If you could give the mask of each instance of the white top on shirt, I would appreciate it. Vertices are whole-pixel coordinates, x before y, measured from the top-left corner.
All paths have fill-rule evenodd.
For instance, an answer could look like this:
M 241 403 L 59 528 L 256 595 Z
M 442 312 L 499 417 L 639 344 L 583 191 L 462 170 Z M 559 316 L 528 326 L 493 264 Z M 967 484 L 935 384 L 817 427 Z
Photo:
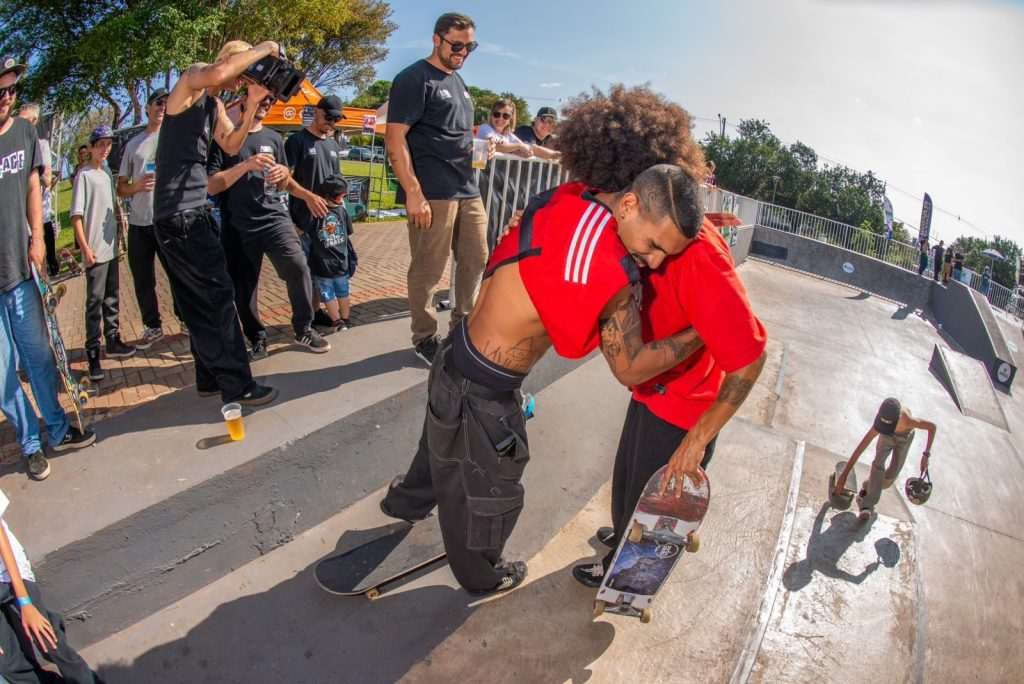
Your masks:
M 23 547 L 2 518 L 9 504 L 9 500 L 4 493 L 0 490 L 0 523 L 7 535 L 18 567 L 19 572 L 23 580 L 35 581 L 35 577 L 31 566 Z M 0 581 L 7 583 L 11 583 L 11 577 L 1 558 L 0 560 Z
M 493 127 L 488 124 L 481 124 L 477 130 L 476 137 L 482 139 L 493 139 L 496 143 L 503 144 L 521 144 L 522 142 L 519 138 L 512 133 L 504 134 L 498 133 Z

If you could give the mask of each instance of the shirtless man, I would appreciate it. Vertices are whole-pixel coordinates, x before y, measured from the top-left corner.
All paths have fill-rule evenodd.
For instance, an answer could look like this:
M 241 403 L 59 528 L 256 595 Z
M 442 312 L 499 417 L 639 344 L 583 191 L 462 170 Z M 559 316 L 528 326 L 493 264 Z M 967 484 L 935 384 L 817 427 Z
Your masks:
M 494 250 L 475 307 L 442 344 L 431 368 L 427 414 L 419 448 L 407 473 L 394 481 L 380 506 L 387 515 L 411 521 L 424 519 L 437 505 L 444 544 L 455 577 L 466 590 L 477 595 L 512 589 L 525 579 L 525 563 L 502 561 L 501 553 L 522 509 L 524 490 L 520 480 L 529 456 L 518 389 L 529 371 L 550 347 L 567 358 L 581 358 L 600 346 L 613 374 L 625 386 L 637 385 L 675 366 L 703 344 L 691 329 L 644 345 L 637 292 L 641 268 L 656 269 L 668 255 L 678 254 L 702 226 L 703 208 L 695 173 L 703 164 L 701 153 L 690 136 L 689 116 L 682 108 L 645 89 L 614 88 L 609 96 L 598 94 L 578 100 L 564 126 L 560 146 L 570 176 L 580 179 L 533 197 L 519 223 Z

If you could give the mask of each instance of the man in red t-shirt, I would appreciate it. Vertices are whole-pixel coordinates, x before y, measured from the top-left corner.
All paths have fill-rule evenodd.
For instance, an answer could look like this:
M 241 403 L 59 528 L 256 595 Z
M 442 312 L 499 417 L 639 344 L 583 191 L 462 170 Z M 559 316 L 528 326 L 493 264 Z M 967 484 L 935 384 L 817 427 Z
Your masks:
M 745 399 L 764 366 L 767 336 L 764 327 L 754 314 L 735 270 L 729 249 L 717 226 L 739 223 L 732 215 L 706 215 L 699 234 L 685 246 L 683 252 L 667 259 L 643 280 L 643 340 L 654 340 L 693 326 L 705 346 L 668 372 L 635 386 L 615 460 L 612 487 L 612 526 L 599 529 L 597 538 L 613 548 L 600 563 L 576 565 L 573 569 L 574 578 L 589 587 L 599 587 L 623 532 L 628 528 L 635 507 L 648 480 L 660 468 L 668 463 L 666 485 L 672 477 L 697 476 L 697 465 L 706 468 L 712 456 L 717 435 Z

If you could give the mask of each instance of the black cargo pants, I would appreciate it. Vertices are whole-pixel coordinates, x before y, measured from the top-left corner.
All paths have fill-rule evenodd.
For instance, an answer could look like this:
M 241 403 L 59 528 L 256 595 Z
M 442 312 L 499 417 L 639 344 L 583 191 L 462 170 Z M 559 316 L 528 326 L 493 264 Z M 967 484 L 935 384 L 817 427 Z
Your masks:
M 397 516 L 414 520 L 426 517 L 436 505 L 443 539 L 450 566 L 458 582 L 467 590 L 488 590 L 494 588 L 507 573 L 499 569 L 502 551 L 519 517 L 524 501 L 524 489 L 520 481 L 529 457 L 525 423 L 518 392 L 510 390 L 493 390 L 463 378 L 451 359 L 450 340 L 446 340 L 435 358 L 428 384 L 428 404 L 424 427 L 417 451 L 407 473 L 392 484 L 385 498 L 387 508 Z

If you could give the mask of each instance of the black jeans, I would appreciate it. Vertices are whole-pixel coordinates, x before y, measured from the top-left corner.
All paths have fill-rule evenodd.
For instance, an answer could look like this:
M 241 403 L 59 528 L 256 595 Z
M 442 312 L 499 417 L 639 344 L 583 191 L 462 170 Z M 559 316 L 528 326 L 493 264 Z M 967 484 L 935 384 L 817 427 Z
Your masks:
M 60 267 L 56 252 L 55 242 L 56 236 L 54 226 L 52 222 L 45 222 L 43 225 L 43 233 L 46 256 L 48 275 L 52 277 L 59 274 Z
M 10 583 L 0 583 L 0 609 L 4 615 L 0 619 L 0 648 L 4 652 L 0 656 L 0 676 L 12 684 L 33 684 L 53 681 L 51 674 L 42 670 L 36 658 L 32 643 L 21 622 L 21 610 Z M 45 658 L 56 665 L 65 681 L 74 683 L 88 684 L 100 681 L 77 652 L 68 644 L 65 626 L 62 616 L 47 610 L 38 585 L 34 581 L 24 580 L 25 587 L 34 607 L 51 622 L 58 644 L 55 649 L 48 646 L 48 652 L 42 654 Z
M 258 289 L 259 269 L 251 261 L 245 251 L 240 237 L 230 222 L 225 220 L 222 224 L 220 239 L 225 253 L 227 271 L 233 284 L 235 295 L 235 305 L 244 335 L 252 343 L 258 339 L 266 337 L 265 327 L 260 319 L 258 307 Z
M 223 400 L 228 402 L 254 387 L 247 354 L 234 307 L 234 290 L 226 270 L 224 252 L 219 241 L 219 229 L 207 207 L 184 210 L 154 223 L 160 251 L 164 258 L 173 295 L 183 319 L 189 328 L 191 349 L 195 362 L 197 388 L 202 391 L 220 389 Z
M 159 259 L 165 271 L 169 270 L 158 248 L 154 226 L 129 225 L 127 240 L 128 263 L 132 274 L 135 292 L 143 323 L 148 328 L 162 328 L 162 323 L 156 291 L 156 280 L 155 259 Z M 175 318 L 181 318 L 176 302 L 172 299 Z
M 919 267 L 918 274 L 919 276 L 923 274 L 927 267 L 928 261 L 928 255 L 922 252 L 919 256 Z
M 493 589 L 507 573 L 499 569 L 502 551 L 518 519 L 524 500 L 524 489 L 520 481 L 529 457 L 524 416 L 517 391 L 490 389 L 464 379 L 451 362 L 447 341 L 436 356 L 430 374 L 427 412 L 419 446 L 407 473 L 392 484 L 385 498 L 386 506 L 396 515 L 410 519 L 423 519 L 436 505 L 444 544 L 452 571 L 460 585 L 469 590 Z
M 116 254 L 114 259 L 86 268 L 86 303 L 85 312 L 86 334 L 85 349 L 96 349 L 100 348 L 101 328 L 101 319 L 103 336 L 108 342 L 119 337 L 119 263 Z
M 606 571 L 614 555 L 621 535 L 629 529 L 634 510 L 647 483 L 657 470 L 666 465 L 688 431 L 671 424 L 657 416 L 643 403 L 632 399 L 628 408 L 619 443 L 613 470 L 611 512 L 615 535 L 612 548 L 602 561 Z M 713 455 L 717 437 L 707 445 L 701 467 L 706 469 Z

